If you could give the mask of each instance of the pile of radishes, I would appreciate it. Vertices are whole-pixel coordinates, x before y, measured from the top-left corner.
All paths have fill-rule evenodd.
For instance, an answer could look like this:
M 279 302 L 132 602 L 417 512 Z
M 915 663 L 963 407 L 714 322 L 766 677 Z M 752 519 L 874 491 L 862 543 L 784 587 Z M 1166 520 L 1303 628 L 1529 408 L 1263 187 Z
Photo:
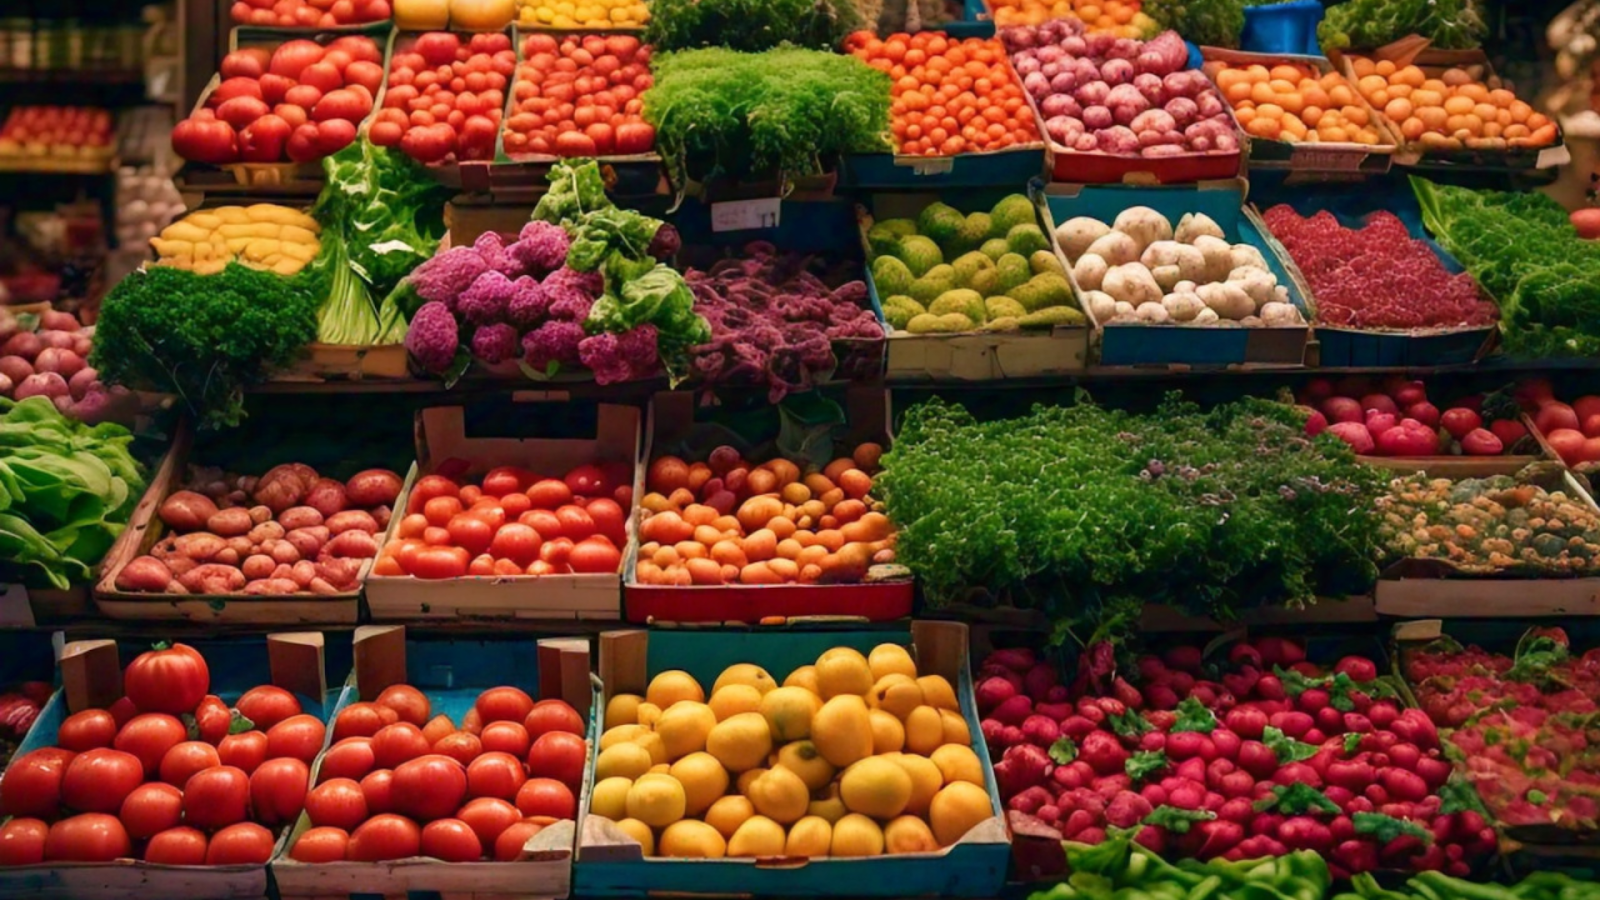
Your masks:
M 1555 399 L 1548 378 L 1530 378 L 1517 385 L 1515 394 L 1522 407 L 1534 420 L 1534 425 L 1561 459 L 1569 466 L 1600 462 L 1600 396 L 1592 395 L 1580 396 L 1570 404 Z
M 378 556 L 377 536 L 385 529 L 403 481 L 392 470 L 365 469 L 345 482 L 322 477 L 308 465 L 296 463 L 277 466 L 260 477 L 230 475 L 218 469 L 190 469 L 187 488 L 167 497 L 157 513 L 170 532 L 145 555 L 132 560 L 116 577 L 115 586 L 122 591 L 188 594 L 336 594 L 356 590 L 364 560 Z
M 96 370 L 87 365 L 94 329 L 82 326 L 73 314 L 53 310 L 45 311 L 34 320 L 0 309 L 0 396 L 20 400 L 42 395 L 50 398 L 59 411 L 91 424 L 115 417 L 115 397 L 127 395 L 124 388 L 108 388 L 100 382 Z
M 1255 859 L 1308 848 L 1325 856 L 1336 877 L 1380 869 L 1440 870 L 1466 876 L 1470 860 L 1494 852 L 1495 833 L 1478 812 L 1449 805 L 1439 793 L 1452 774 L 1431 721 L 1420 710 L 1406 709 L 1369 658 L 1347 655 L 1330 668 L 1309 663 L 1301 644 L 1269 636 L 1233 645 L 1221 659 L 1205 660 L 1196 646 L 1182 646 L 1137 662 L 1142 689 L 1115 677 L 1111 696 L 1070 698 L 1049 666 L 1024 649 L 992 653 L 980 670 L 976 698 L 1002 799 L 1013 827 L 1032 834 L 1053 828 L 1065 840 L 1098 844 L 1111 828 L 1138 828 L 1136 840 L 1158 853 L 1202 858 Z
M 1240 142 L 1237 127 L 1222 96 L 1200 70 L 1187 69 L 1188 49 L 1176 32 L 1168 30 L 1148 41 L 1114 37 L 1106 32 L 1086 33 L 1084 23 L 1075 19 L 1055 19 L 1036 26 L 1011 26 L 999 31 L 1014 67 L 1044 120 L 1044 129 L 1057 150 L 1162 157 L 1215 152 L 1238 153 Z
M 1395 375 L 1379 384 L 1360 378 L 1339 379 L 1311 378 L 1298 400 L 1308 413 L 1307 434 L 1314 436 L 1326 430 L 1350 445 L 1358 454 L 1397 457 L 1448 455 L 1501 456 L 1529 435 L 1518 417 L 1495 418 L 1486 423 L 1481 396 L 1464 398 L 1442 411 L 1428 399 L 1424 383 Z

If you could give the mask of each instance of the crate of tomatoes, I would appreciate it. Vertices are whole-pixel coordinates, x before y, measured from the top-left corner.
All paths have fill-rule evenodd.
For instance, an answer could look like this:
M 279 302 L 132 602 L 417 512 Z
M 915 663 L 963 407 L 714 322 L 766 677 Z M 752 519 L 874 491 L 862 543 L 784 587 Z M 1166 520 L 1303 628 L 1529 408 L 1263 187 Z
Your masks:
M 229 9 L 229 16 L 235 24 L 289 29 L 358 27 L 371 24 L 388 22 L 392 12 L 391 0 L 288 0 L 234 0 Z
M 490 164 L 494 161 L 506 96 L 517 63 L 508 27 L 502 30 L 472 33 L 441 31 L 394 33 L 385 86 L 366 136 L 376 145 L 394 147 L 426 166 L 443 184 L 474 190 L 487 183 Z
M 201 900 L 261 897 L 268 891 L 267 865 L 302 809 L 314 762 L 326 745 L 328 715 L 339 705 L 342 687 L 328 688 L 322 634 L 306 633 L 165 645 L 145 649 L 108 640 L 84 640 L 64 645 L 59 660 L 62 683 L 0 780 L 0 807 L 9 819 L 0 829 L 0 895 L 72 898 L 144 895 Z
M 587 640 L 430 638 L 408 633 L 402 626 L 368 626 L 356 631 L 350 692 L 333 719 L 331 748 L 321 757 L 304 808 L 271 872 L 279 897 L 292 898 L 436 891 L 449 896 L 551 898 L 568 895 L 578 807 L 595 699 Z

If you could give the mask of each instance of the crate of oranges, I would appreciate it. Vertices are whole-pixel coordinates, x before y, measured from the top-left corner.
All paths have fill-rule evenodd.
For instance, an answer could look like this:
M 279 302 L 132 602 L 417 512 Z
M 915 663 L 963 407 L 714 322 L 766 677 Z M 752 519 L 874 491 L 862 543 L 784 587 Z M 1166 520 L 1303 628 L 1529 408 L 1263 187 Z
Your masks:
M 1052 19 L 1075 19 L 1083 22 L 1091 33 L 1100 32 L 1109 33 L 1116 37 L 1140 38 L 1157 30 L 1155 21 L 1142 11 L 1140 0 L 986 0 L 986 5 L 997 27 L 1016 25 L 1038 25 Z
M 1324 57 L 1254 53 L 1205 46 L 1203 70 L 1223 93 L 1242 129 L 1249 137 L 1249 158 L 1251 167 L 1289 169 L 1294 171 L 1381 174 L 1389 169 L 1398 141 L 1381 116 L 1377 115 L 1353 84 Z
M 1387 127 L 1403 141 L 1403 150 L 1395 157 L 1399 163 L 1513 169 L 1551 168 L 1569 159 L 1557 123 L 1522 100 L 1497 77 L 1482 50 L 1447 51 L 1403 49 L 1404 43 L 1370 52 L 1333 53 L 1332 58 L 1370 106 L 1379 113 Z

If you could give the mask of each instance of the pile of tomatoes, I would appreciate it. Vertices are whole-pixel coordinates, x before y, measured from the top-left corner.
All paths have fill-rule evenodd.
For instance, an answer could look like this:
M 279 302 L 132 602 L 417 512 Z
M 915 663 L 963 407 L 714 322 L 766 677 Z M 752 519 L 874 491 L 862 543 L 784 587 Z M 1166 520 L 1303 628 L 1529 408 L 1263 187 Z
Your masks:
M 547 34 L 532 34 L 523 43 L 523 62 L 518 66 L 512 113 L 507 121 L 503 142 L 508 155 L 534 154 L 567 156 L 628 155 L 650 153 L 654 142 L 654 128 L 641 119 L 642 94 L 654 84 L 649 65 L 651 50 L 632 35 L 596 35 L 557 37 Z
M 499 467 L 488 472 L 479 484 L 463 484 L 441 473 L 419 478 L 406 500 L 406 513 L 371 571 L 374 576 L 412 576 L 425 579 L 444 579 L 468 576 L 505 576 L 619 572 L 626 539 L 628 512 L 632 504 L 631 468 L 624 463 L 582 464 L 560 478 L 543 477 L 522 467 Z
M 449 862 L 516 860 L 529 839 L 552 822 L 573 818 L 587 757 L 583 718 L 563 700 L 534 700 L 519 688 L 504 686 L 484 690 L 458 725 L 447 715 L 434 713 L 428 697 L 412 686 L 396 685 L 385 689 L 374 702 L 353 703 L 334 718 L 334 744 L 322 760 L 317 785 L 305 796 L 305 812 L 313 826 L 301 834 L 289 853 L 298 862 L 377 861 L 426 856 Z
M 274 829 L 292 824 L 302 811 L 312 764 L 324 744 L 325 726 L 317 717 L 305 713 L 294 694 L 273 686 L 256 687 L 240 697 L 233 709 L 210 691 L 209 669 L 203 657 L 190 646 L 178 644 L 140 654 L 124 671 L 124 697 L 107 709 L 88 709 L 71 715 L 61 724 L 54 747 L 36 750 L 13 760 L 0 781 L 0 814 L 12 816 L 0 829 L 0 867 L 52 862 L 101 862 L 129 858 L 174 865 L 266 864 L 273 852 Z
M 230 16 L 235 23 L 261 26 L 330 28 L 374 22 L 387 21 L 391 15 L 390 0 L 235 0 L 230 7 Z
M 477 33 L 465 41 L 450 32 L 430 32 L 420 35 L 409 50 L 393 54 L 383 104 L 368 131 L 369 139 L 378 146 L 397 146 L 408 155 L 423 163 L 441 162 L 453 156 L 459 160 L 489 160 L 494 157 L 507 85 L 516 68 L 516 57 L 508 36 L 501 33 Z

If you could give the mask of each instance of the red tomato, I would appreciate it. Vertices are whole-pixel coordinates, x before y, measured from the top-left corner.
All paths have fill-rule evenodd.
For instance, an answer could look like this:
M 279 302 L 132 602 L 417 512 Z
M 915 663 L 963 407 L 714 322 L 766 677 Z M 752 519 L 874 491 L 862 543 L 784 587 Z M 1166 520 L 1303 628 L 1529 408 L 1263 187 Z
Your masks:
M 236 162 L 238 155 L 237 136 L 234 127 L 216 118 L 204 119 L 197 116 L 192 116 L 179 122 L 172 130 L 171 141 L 174 152 L 184 159 L 218 165 Z
M 420 579 L 446 579 L 466 576 L 470 556 L 464 549 L 455 547 L 431 547 L 418 552 L 409 573 Z
M 523 821 L 509 826 L 497 839 L 494 846 L 494 857 L 496 861 L 514 861 L 520 858 L 525 844 L 545 826 L 541 823 Z
M 468 801 L 457 813 L 457 818 L 468 824 L 484 847 L 493 847 L 500 834 L 523 818 L 519 810 L 507 800 L 489 797 L 483 797 Z
M 267 759 L 268 736 L 259 731 L 248 731 L 237 734 L 231 734 L 224 738 L 218 746 L 218 753 L 222 765 L 235 767 L 248 774 L 252 773 Z
M 481 734 L 482 726 L 482 719 L 477 708 L 475 707 L 470 709 L 463 715 L 460 730 L 464 731 L 471 734 Z
M 495 575 L 496 560 L 490 554 L 485 553 L 474 558 L 468 568 L 468 575 L 476 577 L 486 577 Z
M 535 529 L 543 541 L 548 541 L 560 535 L 561 526 L 553 511 L 539 509 L 535 509 L 519 516 L 519 522 Z
M 439 859 L 448 862 L 461 862 L 476 861 L 483 856 L 482 844 L 470 826 L 458 819 L 446 818 L 431 822 L 422 830 L 420 848 L 422 855 Z
M 526 493 L 535 508 L 543 510 L 554 510 L 571 502 L 572 492 L 564 481 L 553 479 L 543 479 L 530 486 Z M 544 535 L 549 537 L 554 535 Z
M 49 826 L 38 818 L 13 818 L 0 827 L 0 867 L 38 864 L 43 861 Z
M 485 752 L 501 752 L 508 753 L 520 759 L 525 756 L 531 744 L 529 733 L 522 724 L 508 721 L 497 721 L 486 725 L 481 732 L 482 747 Z
M 471 763 L 467 768 L 468 796 L 474 798 L 497 798 L 507 800 L 513 799 L 527 779 L 521 758 L 504 752 L 487 751 Z
M 348 830 L 354 828 L 368 818 L 365 796 L 360 784 L 345 777 L 322 782 L 305 795 L 304 808 L 312 824 L 319 826 L 330 826 Z
M 417 855 L 420 851 L 421 830 L 414 822 L 400 815 L 384 814 L 373 817 L 364 823 L 351 835 L 346 858 L 352 861 L 380 861 L 406 858 Z
M 175 746 L 185 740 L 187 732 L 181 721 L 174 716 L 162 713 L 146 713 L 135 717 L 120 730 L 113 742 L 115 749 L 130 753 L 139 759 L 146 777 L 155 778 L 165 754 Z
M 552 566 L 558 571 L 566 571 L 571 553 L 575 545 L 574 541 L 570 538 L 564 536 L 546 540 L 541 547 L 540 560 Z
M 595 521 L 585 508 L 573 504 L 561 506 L 556 511 L 556 516 L 561 525 L 561 535 L 570 539 L 575 542 L 581 541 L 593 535 L 597 531 Z
M 467 550 L 470 554 L 475 556 L 488 550 L 495 535 L 494 529 L 485 518 L 469 513 L 464 513 L 453 516 L 446 527 L 452 543 Z
M 505 495 L 500 498 L 501 507 L 505 513 L 507 519 L 514 519 L 532 509 L 532 502 L 526 494 L 518 492 Z
M 68 808 L 84 812 L 115 813 L 119 811 L 125 798 L 144 780 L 144 772 L 138 758 L 129 753 L 118 750 L 101 748 L 79 754 L 70 761 L 60 782 L 60 799 Z
M 598 498 L 593 500 L 584 508 L 594 523 L 596 533 L 609 539 L 611 543 L 619 547 L 626 543 L 626 512 L 615 500 L 608 498 Z
M 139 713 L 138 709 L 130 698 L 124 696 L 113 703 L 108 710 L 111 714 L 119 729 Z
M 499 501 L 492 498 L 485 498 L 476 502 L 469 511 L 470 514 L 482 519 L 490 525 L 491 531 L 496 531 L 505 524 L 507 518 L 504 510 Z
M 185 644 L 177 643 L 168 648 L 160 648 L 142 653 L 129 664 L 124 673 L 124 692 L 139 711 L 178 714 L 192 713 L 209 690 L 209 670 L 205 661 L 197 651 Z
M 298 80 L 304 69 L 321 61 L 326 51 L 323 47 L 310 40 L 298 39 L 284 43 L 273 52 L 269 65 L 269 72 Z
M 309 764 L 321 750 L 325 736 L 325 725 L 313 715 L 301 714 L 286 719 L 273 726 L 267 733 L 269 757 L 293 757 Z
M 427 754 L 430 750 L 420 728 L 408 722 L 397 722 L 382 729 L 371 739 L 375 765 L 380 768 L 395 768 L 401 763 Z
M 600 535 L 595 535 L 578 542 L 573 548 L 568 559 L 568 563 L 576 573 L 608 574 L 617 572 L 621 564 L 621 553 L 610 540 Z
M 576 467 L 568 472 L 563 479 L 574 495 L 585 496 L 593 496 L 605 493 L 605 475 L 599 466 L 592 464 L 585 464 Z
M 458 497 L 460 490 L 459 486 L 452 480 L 442 475 L 428 475 L 419 479 L 412 489 L 407 502 L 407 514 L 422 513 L 427 502 L 437 497 Z
M 240 713 L 262 731 L 266 732 L 281 721 L 303 713 L 301 702 L 290 692 L 274 685 L 265 685 L 251 689 L 239 698 L 236 706 Z
M 382 769 L 370 773 L 360 780 L 360 784 L 366 803 L 368 814 L 373 815 L 392 811 L 392 794 L 393 772 L 387 769 Z
M 556 779 L 573 788 L 581 782 L 587 755 L 586 743 L 582 737 L 564 732 L 547 732 L 533 742 L 528 755 L 529 772 L 533 775 Z
M 119 727 L 110 712 L 101 709 L 82 710 L 70 716 L 60 724 L 56 744 L 62 749 L 78 752 L 99 748 L 111 747 Z
M 361 85 L 376 95 L 383 80 L 383 72 L 381 66 L 364 60 L 358 60 L 351 63 L 344 71 L 344 76 L 347 83 Z
M 457 730 L 449 716 L 441 713 L 428 720 L 422 729 L 424 737 L 431 746 Z
M 420 820 L 426 821 L 451 816 L 460 806 L 466 793 L 466 780 L 465 767 L 455 760 L 445 756 L 433 754 L 404 763 L 395 769 L 392 787 L 392 801 L 396 811 Z
M 183 794 L 178 788 L 166 783 L 152 782 L 140 786 L 128 794 L 121 806 L 119 816 L 130 837 L 137 840 L 148 839 L 161 832 L 179 826 L 182 816 Z
M 205 865 L 241 865 L 264 864 L 271 858 L 274 840 L 270 831 L 261 825 L 253 822 L 241 822 L 222 829 L 212 836 L 205 857 Z
M 582 718 L 572 706 L 559 699 L 540 700 L 524 719 L 524 726 L 531 740 L 535 740 L 548 732 L 564 732 L 582 737 L 586 729 Z
M 190 778 L 184 789 L 184 811 L 186 824 L 204 829 L 213 830 L 243 821 L 247 817 L 250 794 L 249 776 L 237 767 L 222 765 L 198 772 Z
M 511 561 L 521 567 L 525 567 L 537 559 L 542 541 L 539 532 L 528 524 L 512 523 L 503 526 L 493 535 L 493 539 L 487 549 L 494 558 Z
M 218 696 L 207 694 L 194 711 L 195 726 L 201 740 L 214 746 L 218 745 L 229 733 L 233 723 L 233 712 Z
M 522 722 L 535 705 L 532 699 L 525 691 L 507 685 L 488 689 L 481 693 L 476 700 L 474 707 L 484 725 L 499 721 Z
M 13 759 L 0 778 L 0 814 L 52 818 L 59 812 L 64 774 L 76 754 L 71 751 L 52 747 L 38 749 Z
M 289 855 L 292 859 L 304 863 L 324 863 L 345 861 L 349 842 L 349 835 L 345 830 L 331 827 L 314 827 L 304 832 L 296 842 Z
M 145 862 L 172 865 L 201 865 L 206 861 L 207 839 L 203 832 L 191 827 L 183 826 L 169 829 L 152 837 L 146 846 L 144 856 Z
M 479 737 L 465 732 L 455 732 L 438 741 L 432 748 L 433 753 L 450 757 L 465 766 L 483 752 L 483 744 Z
M 404 130 L 402 126 L 390 121 L 375 122 L 369 127 L 368 137 L 375 146 L 394 147 L 398 145 L 403 138 Z
M 400 684 L 388 687 L 377 697 L 376 704 L 394 710 L 399 720 L 422 727 L 428 722 L 431 711 L 431 703 L 423 692 L 409 685 Z
M 520 491 L 533 477 L 527 470 L 511 466 L 502 466 L 491 470 L 485 475 L 481 483 L 481 489 L 485 495 L 497 498 Z
M 161 781 L 181 789 L 192 775 L 204 769 L 222 764 L 219 753 L 215 747 L 202 741 L 183 741 L 173 746 L 163 757 L 159 767 L 159 776 Z M 151 836 L 147 834 L 139 837 Z
M 306 763 L 298 759 L 285 757 L 267 760 L 250 775 L 250 795 L 254 819 L 262 824 L 272 826 L 292 822 L 302 811 L 311 773 Z
M 536 777 L 528 780 L 518 792 L 515 803 L 518 810 L 525 816 L 550 816 L 557 819 L 572 819 L 576 811 L 576 801 L 572 790 L 565 784 L 558 780 L 546 777 Z
M 123 825 L 115 816 L 97 812 L 92 812 L 71 817 L 58 822 L 51 826 L 47 835 L 44 856 L 46 861 L 106 862 L 130 856 L 132 847 L 128 834 Z
M 430 524 L 436 527 L 446 527 L 450 521 L 463 511 L 463 506 L 460 500 L 454 496 L 433 498 L 426 503 L 422 512 Z
M 376 703 L 366 702 L 357 702 L 348 706 L 337 715 L 334 722 L 333 739 L 338 742 L 350 737 L 372 737 L 384 726 L 398 720 L 398 713 L 393 720 L 386 720 Z

